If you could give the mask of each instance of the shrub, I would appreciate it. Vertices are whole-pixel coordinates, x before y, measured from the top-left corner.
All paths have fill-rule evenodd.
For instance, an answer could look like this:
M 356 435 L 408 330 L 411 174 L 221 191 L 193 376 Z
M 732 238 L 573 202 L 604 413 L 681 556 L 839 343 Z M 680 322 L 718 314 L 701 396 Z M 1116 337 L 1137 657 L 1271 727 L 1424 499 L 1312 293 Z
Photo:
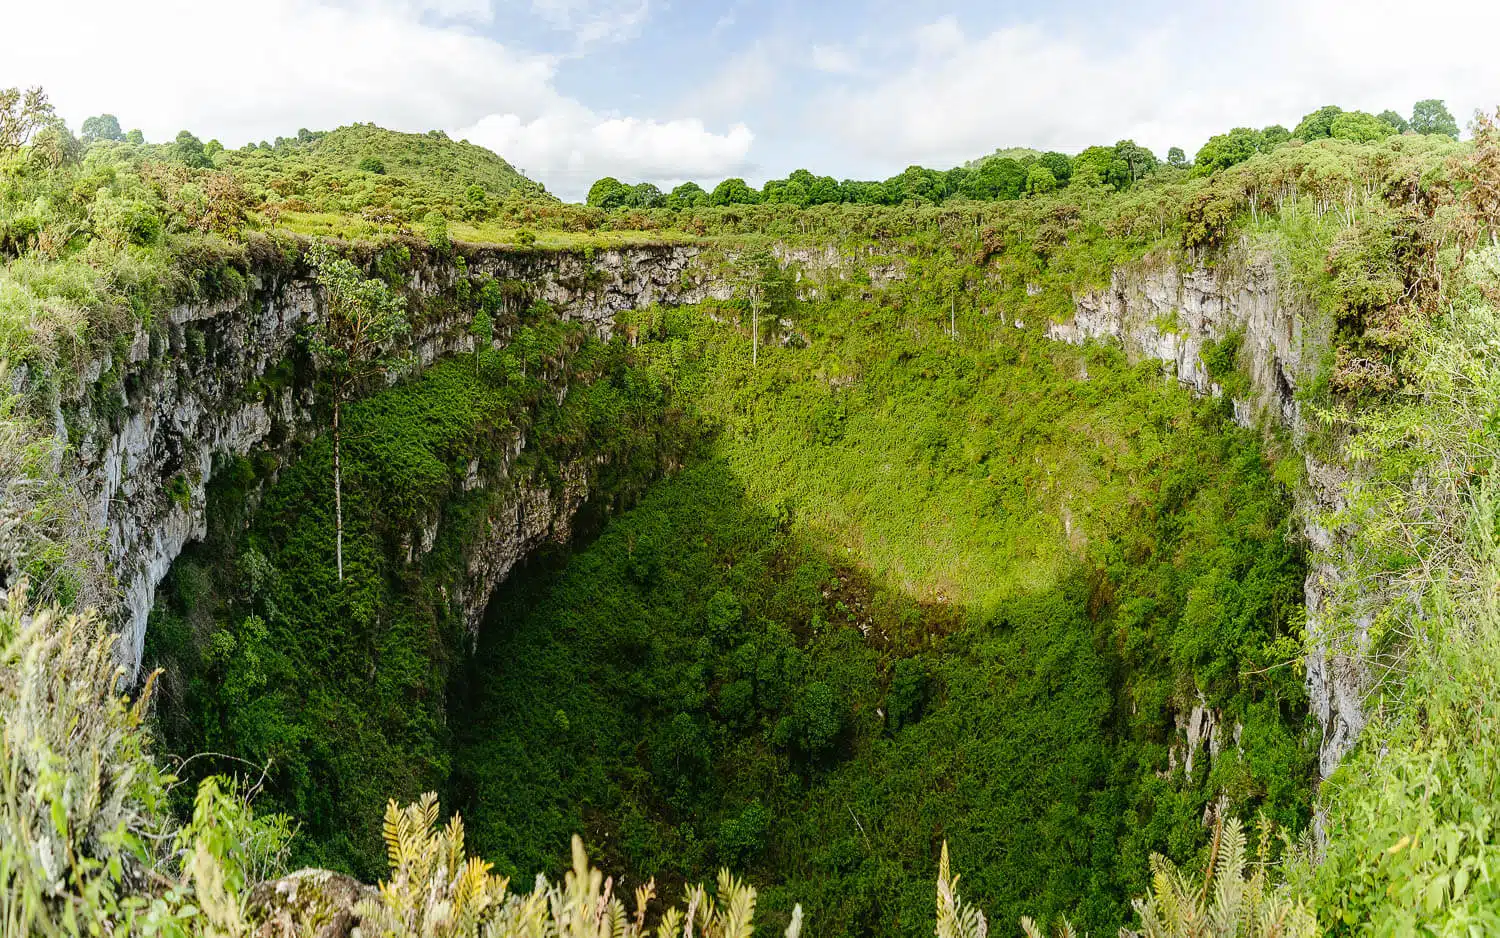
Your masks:
M 441 254 L 446 255 L 451 252 L 453 245 L 448 233 L 447 220 L 442 214 L 434 211 L 427 213 L 424 219 L 424 226 L 425 236 L 429 244 Z

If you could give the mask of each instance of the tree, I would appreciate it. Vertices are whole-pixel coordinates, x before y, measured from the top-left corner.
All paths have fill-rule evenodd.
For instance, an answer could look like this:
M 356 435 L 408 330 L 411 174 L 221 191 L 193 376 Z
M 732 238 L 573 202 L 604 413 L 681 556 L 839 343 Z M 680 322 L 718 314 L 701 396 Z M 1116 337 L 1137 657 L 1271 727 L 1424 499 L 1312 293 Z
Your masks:
M 900 187 L 900 201 L 911 199 L 923 202 L 940 203 L 944 196 L 944 180 L 940 173 L 913 164 L 892 180 Z
M 1058 182 L 1051 170 L 1037 162 L 1027 170 L 1026 185 L 1026 191 L 1028 195 L 1034 195 L 1054 192 L 1058 187 Z
M 1066 155 L 1055 151 L 1048 151 L 1037 158 L 1036 165 L 1044 167 L 1051 172 L 1057 183 L 1058 187 L 1066 186 L 1071 178 L 1073 170 L 1073 160 Z
M 674 188 L 664 201 L 667 207 L 676 209 L 683 208 L 700 207 L 708 203 L 708 195 L 697 182 L 687 181 Z
M 1333 138 L 1351 140 L 1357 142 L 1371 142 L 1391 136 L 1396 131 L 1390 124 L 1369 113 L 1356 111 L 1342 113 L 1330 124 L 1330 133 Z
M 1438 134 L 1457 139 L 1459 135 L 1459 128 L 1453 116 L 1441 99 L 1426 99 L 1415 104 L 1409 128 L 1419 134 Z
M 126 142 L 135 145 L 143 145 L 146 141 L 143 131 L 139 129 L 133 129 L 125 135 Z
M 72 134 L 60 119 L 52 119 L 32 137 L 29 158 L 33 164 L 55 169 L 62 166 L 76 163 L 81 159 L 83 146 Z
M 453 246 L 448 230 L 446 217 L 440 212 L 433 210 L 426 213 L 423 220 L 425 237 L 429 244 L 440 254 L 446 256 L 451 252 Z
M 1476 115 L 1474 146 L 1472 155 L 1460 165 L 1460 176 L 1468 185 L 1463 199 L 1488 230 L 1491 245 L 1500 245 L 1500 109 L 1493 118 L 1483 113 Z
M 812 205 L 836 203 L 840 201 L 840 193 L 837 181 L 829 176 L 814 177 L 810 182 L 803 182 L 808 193 L 807 204 Z M 794 173 L 794 178 L 798 175 Z
M 1138 181 L 1156 168 L 1159 161 L 1149 149 L 1139 146 L 1132 140 L 1121 140 L 1114 146 L 1115 159 L 1124 163 L 1128 173 L 1130 185 Z
M 1169 165 L 1175 168 L 1184 168 L 1189 165 L 1187 159 L 1183 150 L 1179 147 L 1169 147 L 1167 161 Z
M 710 205 L 721 206 L 736 204 L 754 204 L 758 202 L 758 195 L 742 178 L 734 177 L 724 180 L 716 186 L 710 197 Z
M 608 211 L 625 205 L 630 197 L 631 188 L 625 185 L 615 178 L 607 176 L 598 180 L 591 186 L 586 199 L 586 204 L 590 206 L 600 208 Z
M 55 112 L 44 91 L 38 86 L 22 92 L 19 87 L 0 89 L 0 154 L 15 152 L 28 144 L 37 132 L 55 120 Z
M 983 161 L 961 184 L 960 192 L 967 197 L 988 200 L 1009 200 L 1018 198 L 1024 189 L 1026 178 L 1026 171 L 1015 159 L 1003 157 L 992 157 Z
M 209 168 L 213 165 L 205 149 L 203 142 L 189 131 L 181 130 L 176 137 L 172 149 L 173 157 L 188 166 L 196 168 Z
M 488 310 L 482 304 L 474 316 L 469 332 L 475 341 L 474 350 L 474 357 L 476 373 L 478 372 L 479 363 L 484 352 L 492 347 L 494 336 L 494 319 Z
M 662 205 L 664 198 L 662 193 L 656 185 L 648 182 L 643 182 L 629 188 L 625 204 L 634 208 L 654 208 Z
M 386 170 L 382 160 L 373 155 L 367 155 L 360 160 L 357 167 L 361 171 L 379 175 L 385 174 Z
M 1227 134 L 1215 135 L 1206 142 L 1195 157 L 1195 171 L 1203 176 L 1248 160 L 1260 149 L 1262 138 L 1258 130 L 1243 128 L 1236 128 Z
M 307 341 L 313 358 L 329 381 L 333 400 L 333 464 L 336 523 L 336 563 L 339 581 L 343 582 L 343 527 L 341 469 L 341 412 L 344 404 L 361 383 L 377 375 L 386 374 L 400 365 L 390 346 L 411 329 L 403 298 L 392 293 L 387 283 L 377 278 L 365 278 L 357 267 L 341 255 L 327 241 L 317 241 L 306 254 L 325 299 L 325 308 L 310 330 Z
M 1072 175 L 1081 179 L 1096 179 L 1100 182 L 1114 186 L 1119 182 L 1127 179 L 1129 170 L 1125 164 L 1116 165 L 1117 159 L 1115 147 L 1097 146 L 1089 146 L 1072 159 Z
M 1292 133 L 1279 123 L 1268 126 L 1261 131 L 1261 151 L 1267 152 L 1292 138 Z
M 1377 117 L 1392 127 L 1396 133 L 1401 134 L 1407 132 L 1410 128 L 1409 122 L 1401 115 L 1393 110 L 1389 109 L 1381 112 Z
M 761 312 L 766 311 L 777 317 L 787 310 L 795 296 L 792 280 L 769 251 L 759 250 L 745 256 L 741 263 L 741 283 L 750 307 L 752 323 L 752 366 L 758 366 L 759 322 Z
M 1292 132 L 1293 137 L 1306 141 L 1324 138 L 1331 136 L 1331 127 L 1334 120 L 1343 112 L 1339 106 L 1327 105 L 1305 116 Z
M 99 141 L 124 141 L 125 137 L 117 118 L 110 114 L 104 114 L 86 119 L 81 126 L 81 138 L 83 143 L 88 144 Z

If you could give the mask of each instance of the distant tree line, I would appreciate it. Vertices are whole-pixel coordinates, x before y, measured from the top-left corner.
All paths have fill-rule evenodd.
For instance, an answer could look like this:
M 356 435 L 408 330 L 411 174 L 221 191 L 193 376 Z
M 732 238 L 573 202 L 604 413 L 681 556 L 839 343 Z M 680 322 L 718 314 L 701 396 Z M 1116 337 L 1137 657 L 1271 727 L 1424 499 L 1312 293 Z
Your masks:
M 1210 138 L 1190 163 L 1180 147 L 1169 148 L 1166 161 L 1129 139 L 1110 146 L 1091 146 L 1072 157 L 1056 151 L 1008 150 L 944 171 L 914 165 L 884 181 L 836 180 L 801 168 L 785 178 L 769 180 L 758 190 L 739 177 L 725 179 L 710 191 L 690 180 L 665 193 L 650 181 L 631 185 L 611 176 L 600 179 L 588 190 L 587 205 L 607 210 L 663 208 L 678 209 L 749 204 L 793 204 L 802 207 L 838 203 L 871 205 L 938 204 L 951 199 L 1005 201 L 1079 185 L 1104 186 L 1121 192 L 1160 170 L 1207 175 L 1296 139 L 1305 142 L 1326 138 L 1368 142 L 1403 133 L 1459 135 L 1457 122 L 1441 100 L 1429 99 L 1416 103 L 1409 119 L 1390 109 L 1376 115 L 1328 105 L 1307 115 L 1290 131 L 1278 124 L 1258 129 L 1241 127 Z

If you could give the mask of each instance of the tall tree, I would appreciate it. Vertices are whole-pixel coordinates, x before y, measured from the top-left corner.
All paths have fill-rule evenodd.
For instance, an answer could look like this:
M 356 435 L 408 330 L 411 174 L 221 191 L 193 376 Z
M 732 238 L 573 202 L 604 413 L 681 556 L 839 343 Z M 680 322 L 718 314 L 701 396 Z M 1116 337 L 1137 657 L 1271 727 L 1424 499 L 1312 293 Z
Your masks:
M 172 153 L 177 160 L 191 167 L 200 168 L 210 168 L 213 164 L 206 151 L 203 142 L 189 131 L 183 130 L 178 133 L 173 144 Z
M 625 204 L 635 208 L 654 208 L 662 205 L 664 197 L 659 187 L 649 182 L 642 182 L 628 188 L 628 193 Z
M 722 206 L 736 204 L 754 204 L 759 201 L 758 193 L 750 187 L 742 178 L 735 177 L 726 179 L 717 185 L 711 194 L 710 203 L 715 206 Z
M 1276 147 L 1292 138 L 1292 133 L 1280 124 L 1275 124 L 1265 127 L 1261 132 L 1261 150 L 1268 152 Z
M 1293 137 L 1306 141 L 1310 141 L 1331 136 L 1331 127 L 1334 120 L 1343 112 L 1342 108 L 1332 105 L 1327 105 L 1305 116 L 1292 132 Z
M 0 88 L 0 154 L 16 151 L 27 145 L 38 131 L 56 119 L 54 110 L 45 93 L 39 86 L 23 91 L 19 88 Z
M 607 176 L 598 180 L 591 186 L 585 202 L 590 206 L 610 210 L 620 207 L 626 204 L 630 197 L 631 187 L 627 186 L 614 177 Z
M 1463 198 L 1488 232 L 1490 244 L 1500 246 L 1500 109 L 1494 117 L 1481 113 L 1476 116 L 1474 147 L 1472 154 L 1460 166 L 1460 176 L 1468 185 Z
M 1398 133 L 1404 133 L 1410 129 L 1410 124 L 1403 116 L 1390 109 L 1381 112 L 1377 117 L 1388 124 Z
M 1138 181 L 1157 167 L 1158 161 L 1154 154 L 1148 149 L 1140 146 L 1132 140 L 1122 140 L 1117 143 L 1114 150 L 1116 159 L 1125 164 L 1131 184 Z
M 1058 187 L 1057 179 L 1050 169 L 1039 163 L 1035 163 L 1028 169 L 1026 180 L 1026 192 L 1030 195 L 1044 194 L 1055 191 Z
M 1332 137 L 1360 142 L 1369 142 L 1379 140 L 1393 135 L 1396 131 L 1390 124 L 1369 113 L 1356 111 L 1340 114 L 1332 123 L 1330 129 Z
M 1440 134 L 1456 139 L 1459 135 L 1459 127 L 1451 113 L 1441 99 L 1426 99 L 1415 104 L 1409 128 L 1420 134 Z
M 1206 175 L 1247 160 L 1259 150 L 1263 140 L 1260 131 L 1245 127 L 1233 129 L 1230 133 L 1212 136 L 1200 149 L 1194 160 L 1195 171 L 1199 174 Z
M 86 118 L 81 127 L 81 138 L 83 143 L 87 144 L 99 141 L 125 141 L 125 135 L 116 117 L 110 114 L 103 114 L 94 117 Z
M 336 524 L 336 564 L 340 583 L 343 579 L 343 531 L 341 457 L 343 405 L 363 382 L 398 368 L 403 363 L 392 351 L 393 342 L 410 331 L 404 300 L 378 278 L 365 278 L 359 269 L 327 242 L 318 241 L 307 251 L 307 259 L 324 294 L 325 308 L 308 335 L 309 350 L 331 385 L 333 405 L 333 463 Z
M 1177 168 L 1182 168 L 1187 166 L 1188 162 L 1184 151 L 1179 147 L 1169 147 L 1167 161 L 1170 166 Z
M 768 250 L 758 250 L 744 256 L 740 262 L 740 277 L 743 291 L 750 307 L 752 331 L 752 366 L 758 366 L 758 350 L 760 342 L 760 317 L 764 312 L 778 319 L 790 306 L 796 292 L 792 279 Z
M 697 182 L 687 181 L 674 188 L 666 198 L 666 205 L 670 208 L 683 208 L 698 207 L 708 204 L 708 195 Z

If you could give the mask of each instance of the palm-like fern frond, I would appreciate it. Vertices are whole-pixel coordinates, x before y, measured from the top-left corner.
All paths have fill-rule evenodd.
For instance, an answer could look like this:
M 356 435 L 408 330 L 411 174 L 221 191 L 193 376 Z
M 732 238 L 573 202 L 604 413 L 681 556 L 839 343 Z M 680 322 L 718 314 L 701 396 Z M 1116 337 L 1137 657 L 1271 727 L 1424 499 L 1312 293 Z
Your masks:
M 937 888 L 937 908 L 935 933 L 938 938 L 985 938 L 988 930 L 987 920 L 977 907 L 964 904 L 956 890 L 959 877 L 951 874 L 951 869 L 948 846 L 945 840 L 941 850 Z
M 1121 938 L 1311 938 L 1318 932 L 1315 918 L 1305 906 L 1269 885 L 1270 845 L 1273 828 L 1264 818 L 1259 824 L 1260 842 L 1254 863 L 1249 861 L 1243 824 L 1236 818 L 1225 819 L 1222 809 L 1216 822 L 1209 857 L 1200 882 L 1192 882 L 1170 860 L 1157 854 L 1152 856 L 1153 886 L 1151 894 L 1132 903 L 1140 920 L 1140 931 L 1121 929 Z

